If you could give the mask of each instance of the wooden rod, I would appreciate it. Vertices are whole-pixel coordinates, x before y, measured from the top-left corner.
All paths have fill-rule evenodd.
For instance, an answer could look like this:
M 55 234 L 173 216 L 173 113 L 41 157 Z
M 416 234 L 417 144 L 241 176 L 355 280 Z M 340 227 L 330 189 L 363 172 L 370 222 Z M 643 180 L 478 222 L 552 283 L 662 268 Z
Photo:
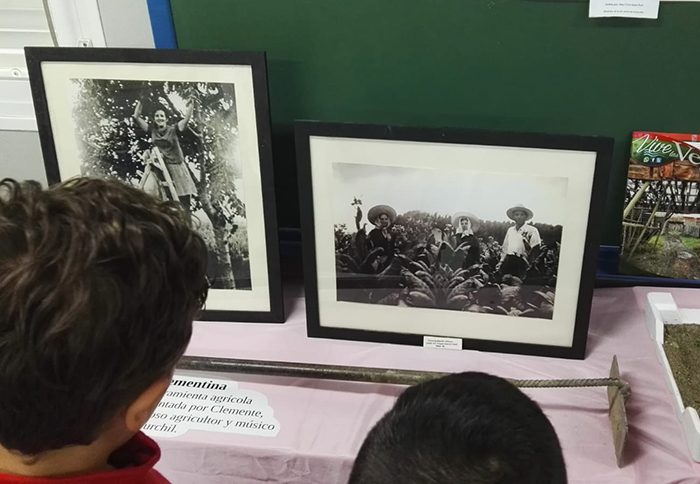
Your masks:
M 624 210 L 623 219 L 626 219 L 632 211 L 637 203 L 641 198 L 650 185 L 652 181 L 645 181 L 629 203 Z

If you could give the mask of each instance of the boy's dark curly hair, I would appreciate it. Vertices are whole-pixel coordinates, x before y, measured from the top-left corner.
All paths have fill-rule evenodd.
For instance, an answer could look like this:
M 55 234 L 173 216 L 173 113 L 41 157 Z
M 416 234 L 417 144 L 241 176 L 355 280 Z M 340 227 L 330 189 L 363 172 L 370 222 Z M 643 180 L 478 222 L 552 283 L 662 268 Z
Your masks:
M 192 229 L 188 215 L 176 203 L 162 202 L 133 187 L 117 181 L 77 178 L 44 190 L 35 182 L 19 183 L 9 179 L 0 181 L 0 446 L 28 455 L 72 445 L 87 445 L 96 439 L 115 415 L 158 379 L 168 376 L 186 348 L 192 333 L 192 322 L 204 304 L 207 294 L 207 248 L 201 237 Z
M 360 449 L 348 484 L 567 484 L 567 474 L 560 443 L 553 427 L 538 405 L 515 386 L 501 378 L 483 373 L 467 372 L 429 381 L 407 389 L 399 398 L 393 407 L 372 429 Z

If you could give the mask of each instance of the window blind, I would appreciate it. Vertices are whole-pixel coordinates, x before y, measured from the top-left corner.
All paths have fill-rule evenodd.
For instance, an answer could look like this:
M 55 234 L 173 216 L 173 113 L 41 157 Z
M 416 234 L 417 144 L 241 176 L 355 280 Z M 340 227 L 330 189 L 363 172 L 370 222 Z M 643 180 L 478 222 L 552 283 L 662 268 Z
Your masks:
M 6 118 L 10 123 L 12 119 L 22 120 L 31 119 L 34 115 L 23 48 L 26 46 L 50 46 L 54 44 L 45 10 L 43 0 L 0 0 L 0 117 Z
M 0 0 L 0 78 L 27 77 L 26 67 L 23 50 L 24 46 L 52 46 L 53 42 L 46 14 L 42 0 Z

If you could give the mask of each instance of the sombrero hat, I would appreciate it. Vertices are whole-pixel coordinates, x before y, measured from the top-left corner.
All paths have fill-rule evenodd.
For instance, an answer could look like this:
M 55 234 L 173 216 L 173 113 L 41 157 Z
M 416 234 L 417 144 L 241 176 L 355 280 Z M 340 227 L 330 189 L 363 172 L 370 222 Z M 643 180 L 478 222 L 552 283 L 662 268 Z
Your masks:
M 533 211 L 521 204 L 519 204 L 512 207 L 507 210 L 507 215 L 510 219 L 514 220 L 513 217 L 513 212 L 520 210 L 526 212 L 528 216 L 527 220 L 533 219 L 534 215 Z
M 471 226 L 473 231 L 477 231 L 480 227 L 481 221 L 477 216 L 469 212 L 457 212 L 452 218 L 452 224 L 455 228 L 459 228 L 459 223 L 462 218 L 468 218 L 471 222 Z
M 391 207 L 387 205 L 376 205 L 370 209 L 367 216 L 370 223 L 374 224 L 377 218 L 383 214 L 386 214 L 389 218 L 392 224 L 394 223 L 397 217 L 396 211 Z

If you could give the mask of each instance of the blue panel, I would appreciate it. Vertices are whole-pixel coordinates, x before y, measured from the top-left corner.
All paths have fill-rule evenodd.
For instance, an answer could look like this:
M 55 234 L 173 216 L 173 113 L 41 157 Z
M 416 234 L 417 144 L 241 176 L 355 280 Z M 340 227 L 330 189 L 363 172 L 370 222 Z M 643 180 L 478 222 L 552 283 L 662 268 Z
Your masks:
M 156 48 L 163 49 L 177 49 L 177 43 L 170 4 L 170 0 L 147 0 L 151 24 Z

